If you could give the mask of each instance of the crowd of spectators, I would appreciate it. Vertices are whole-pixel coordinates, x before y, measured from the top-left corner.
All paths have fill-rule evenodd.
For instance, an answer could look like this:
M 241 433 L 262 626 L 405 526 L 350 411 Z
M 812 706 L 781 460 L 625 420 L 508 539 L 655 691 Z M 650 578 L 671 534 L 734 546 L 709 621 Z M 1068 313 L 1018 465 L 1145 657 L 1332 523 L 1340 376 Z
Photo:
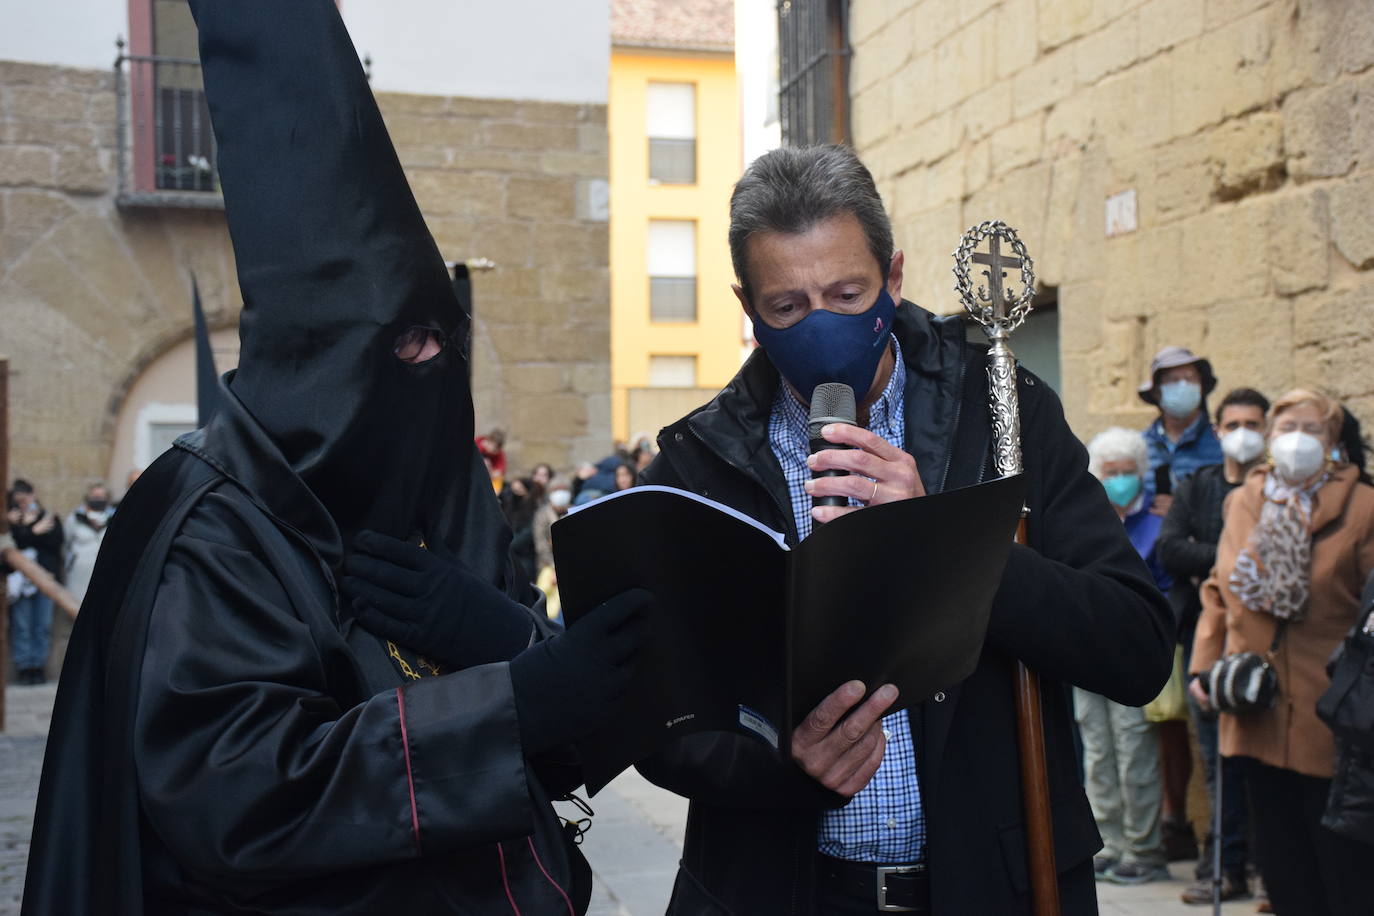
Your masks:
M 1193 884 L 1182 893 L 1184 903 L 1201 904 L 1260 895 L 1261 912 L 1332 914 L 1364 912 L 1374 894 L 1374 874 L 1364 865 L 1374 835 L 1354 836 L 1322 826 L 1329 809 L 1348 803 L 1349 782 L 1333 783 L 1339 754 L 1331 731 L 1318 716 L 1317 703 L 1329 686 L 1328 659 L 1370 613 L 1367 583 L 1374 583 L 1374 500 L 1359 421 L 1340 404 L 1317 392 L 1295 388 L 1271 403 L 1260 392 L 1246 387 L 1229 391 L 1209 415 L 1207 398 L 1218 384 L 1208 361 L 1181 347 L 1167 347 L 1156 356 L 1139 396 L 1159 412 L 1144 432 L 1113 426 L 1088 443 L 1090 465 L 1160 589 L 1168 594 L 1179 624 L 1174 676 L 1155 702 L 1132 709 L 1075 687 L 1075 708 L 1084 750 L 1085 784 L 1105 845 L 1094 864 L 1100 880 L 1135 885 L 1167 876 L 1166 863 L 1199 855 L 1186 807 L 1191 721 L 1213 808 Z

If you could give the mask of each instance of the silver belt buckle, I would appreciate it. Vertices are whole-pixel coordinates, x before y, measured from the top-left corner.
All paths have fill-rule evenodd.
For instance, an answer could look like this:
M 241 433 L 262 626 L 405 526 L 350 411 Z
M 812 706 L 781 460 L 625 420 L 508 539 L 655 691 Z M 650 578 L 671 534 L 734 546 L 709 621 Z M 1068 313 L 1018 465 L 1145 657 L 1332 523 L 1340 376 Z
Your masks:
M 881 912 L 915 912 L 915 908 L 887 903 L 887 896 L 886 877 L 890 874 L 916 874 L 922 871 L 923 867 L 919 865 L 912 866 L 876 866 L 877 909 Z

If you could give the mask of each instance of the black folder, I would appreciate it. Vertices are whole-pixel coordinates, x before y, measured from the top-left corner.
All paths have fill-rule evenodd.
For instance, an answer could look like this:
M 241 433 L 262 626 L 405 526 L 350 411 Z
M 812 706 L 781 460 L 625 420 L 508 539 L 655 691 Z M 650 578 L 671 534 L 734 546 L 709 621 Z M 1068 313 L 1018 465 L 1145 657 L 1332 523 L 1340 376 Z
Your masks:
M 606 729 L 579 744 L 588 791 L 594 794 L 620 772 L 678 736 L 701 731 L 735 731 L 753 736 L 786 754 L 792 729 L 825 697 L 849 679 L 862 680 L 870 691 L 888 682 L 900 689 L 894 712 L 920 702 L 970 676 L 981 652 L 992 602 L 1000 582 L 1025 496 L 1024 476 L 1018 475 L 933 495 L 865 508 L 816 527 L 804 542 L 790 550 L 780 534 L 730 508 L 686 491 L 652 485 L 619 492 L 577 509 L 551 527 L 562 612 L 570 626 L 603 601 L 630 588 L 643 587 L 655 595 L 647 647 L 623 709 Z

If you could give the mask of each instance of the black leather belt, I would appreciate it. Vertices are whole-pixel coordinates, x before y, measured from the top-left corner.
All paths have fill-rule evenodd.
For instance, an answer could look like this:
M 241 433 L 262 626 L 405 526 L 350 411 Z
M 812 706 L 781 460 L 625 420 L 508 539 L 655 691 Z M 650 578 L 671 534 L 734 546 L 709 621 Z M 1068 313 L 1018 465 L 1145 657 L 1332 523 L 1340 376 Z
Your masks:
M 907 865 L 884 865 L 843 860 L 821 854 L 818 865 L 818 880 L 833 891 L 838 891 L 866 908 L 871 905 L 876 912 L 930 913 L 930 892 L 929 879 L 925 864 Z

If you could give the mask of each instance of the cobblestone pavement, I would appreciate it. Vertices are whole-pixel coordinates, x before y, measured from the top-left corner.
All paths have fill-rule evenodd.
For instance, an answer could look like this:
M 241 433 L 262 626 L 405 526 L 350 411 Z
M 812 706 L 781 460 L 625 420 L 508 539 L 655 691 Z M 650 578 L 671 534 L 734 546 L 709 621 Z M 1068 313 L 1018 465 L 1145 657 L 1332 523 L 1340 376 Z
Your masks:
M 6 731 L 0 735 L 0 916 L 17 916 L 22 895 L 36 794 L 55 689 L 54 684 L 35 687 L 8 686 L 5 693 Z
M 681 852 L 681 841 L 686 819 L 686 802 L 653 786 L 632 771 L 622 775 L 590 801 L 596 816 L 583 848 L 594 872 L 594 892 L 588 916 L 655 916 L 664 912 Z M 0 735 L 0 916 L 18 916 L 38 781 L 55 686 L 9 687 L 6 691 L 6 731 Z M 1172 879 L 1135 887 L 1098 886 L 1102 916 L 1178 916 L 1208 913 L 1209 907 L 1185 907 L 1177 897 L 1192 876 L 1193 862 L 1171 865 Z M 1223 907 L 1227 914 L 1254 913 L 1254 901 L 1236 901 Z

